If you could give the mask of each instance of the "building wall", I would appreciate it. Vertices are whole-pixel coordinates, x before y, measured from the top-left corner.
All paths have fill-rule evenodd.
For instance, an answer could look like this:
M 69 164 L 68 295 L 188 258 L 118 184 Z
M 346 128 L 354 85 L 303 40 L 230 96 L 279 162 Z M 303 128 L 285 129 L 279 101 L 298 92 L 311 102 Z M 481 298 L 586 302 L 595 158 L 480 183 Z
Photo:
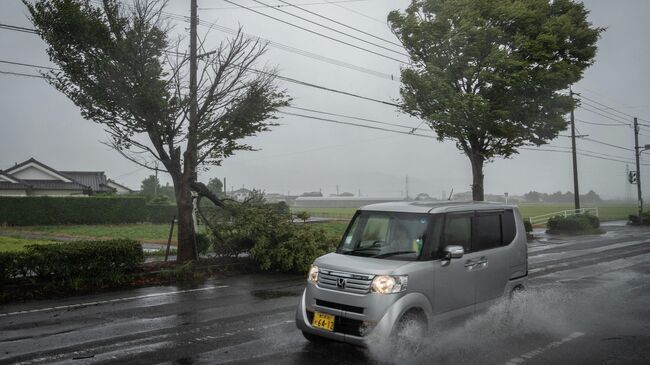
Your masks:
M 31 167 L 25 169 L 15 173 L 10 174 L 19 179 L 32 180 L 59 180 L 59 179 L 38 169 Z

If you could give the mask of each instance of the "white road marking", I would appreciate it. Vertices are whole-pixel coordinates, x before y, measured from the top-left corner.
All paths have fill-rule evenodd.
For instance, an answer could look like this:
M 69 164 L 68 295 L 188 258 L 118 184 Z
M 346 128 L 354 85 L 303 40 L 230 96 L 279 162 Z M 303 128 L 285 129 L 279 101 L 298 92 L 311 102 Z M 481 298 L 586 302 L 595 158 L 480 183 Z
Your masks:
M 226 285 L 221 285 L 219 286 L 213 286 L 202 288 L 183 290 L 167 292 L 147 294 L 145 295 L 135 296 L 99 301 L 88 302 L 75 304 L 51 307 L 20 311 L 5 313 L 0 313 L 0 318 L 17 315 L 35 313 L 57 310 L 72 309 L 91 306 L 134 300 L 158 297 L 172 295 L 194 292 L 204 291 L 225 288 L 229 287 Z
M 580 257 L 581 256 L 594 253 L 598 253 L 610 250 L 614 250 L 616 249 L 650 242 L 647 240 L 637 240 L 633 241 L 629 241 L 592 248 L 588 248 L 576 250 L 570 250 L 553 253 L 542 253 L 529 256 L 528 260 L 529 264 L 536 264 L 559 259 Z
M 549 350 L 553 349 L 584 335 L 584 333 L 580 332 L 575 332 L 560 340 L 551 343 L 545 346 L 540 347 L 511 359 L 504 364 L 507 365 L 514 365 L 521 364 L 528 360 L 538 356 Z

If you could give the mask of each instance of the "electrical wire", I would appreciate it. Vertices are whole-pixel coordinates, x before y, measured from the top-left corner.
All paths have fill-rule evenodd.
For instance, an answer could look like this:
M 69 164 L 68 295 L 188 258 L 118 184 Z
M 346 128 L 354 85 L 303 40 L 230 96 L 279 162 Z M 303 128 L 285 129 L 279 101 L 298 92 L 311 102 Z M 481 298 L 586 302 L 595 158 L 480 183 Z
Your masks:
M 328 112 L 307 108 L 300 107 L 294 106 L 287 106 L 287 108 L 298 110 L 311 112 L 324 115 L 334 116 L 373 123 L 378 124 L 409 129 L 407 130 L 414 131 L 418 130 L 423 131 L 432 131 L 429 129 L 419 128 L 419 126 L 414 128 L 414 127 L 402 124 L 384 122 L 366 118 Z
M 403 45 L 386 39 L 375 35 L 344 23 L 307 9 L 305 9 L 300 6 L 288 2 L 283 0 L 277 0 L 289 6 L 296 8 L 320 18 L 325 19 L 336 24 L 340 25 L 363 34 L 388 43 L 399 47 L 403 49 Z
M 274 7 L 263 2 L 259 0 L 252 0 L 253 2 L 264 5 L 272 9 L 282 13 L 312 24 L 319 26 L 323 28 L 334 32 L 351 38 L 368 44 L 405 57 L 409 58 L 409 55 L 404 53 L 366 40 L 350 34 L 331 27 L 308 19 L 284 10 Z
M 277 21 L 291 26 L 313 34 L 351 47 L 357 49 L 382 57 L 388 59 L 398 62 L 400 64 L 406 64 L 406 62 L 396 58 L 362 47 L 353 44 L 339 39 L 334 37 L 329 36 L 307 28 L 278 18 L 261 12 L 243 5 L 234 2 L 230 0 L 222 0 L 228 3 L 241 7 L 255 13 L 263 16 Z
M 338 0 L 340 1 L 324 2 L 320 2 L 302 3 L 297 5 L 303 6 L 320 5 L 326 5 L 330 4 L 333 5 L 336 3 L 349 3 L 354 2 L 371 1 L 369 0 Z M 201 7 L 197 10 L 226 10 L 241 9 L 240 7 Z M 275 7 L 286 7 L 290 5 L 272 5 Z M 250 6 L 253 8 L 264 8 L 267 6 Z

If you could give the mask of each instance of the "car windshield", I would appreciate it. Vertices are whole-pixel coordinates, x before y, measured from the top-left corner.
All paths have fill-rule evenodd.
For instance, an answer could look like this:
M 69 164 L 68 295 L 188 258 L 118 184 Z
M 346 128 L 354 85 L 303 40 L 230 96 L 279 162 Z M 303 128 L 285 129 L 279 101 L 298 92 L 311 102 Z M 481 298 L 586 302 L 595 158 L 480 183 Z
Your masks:
M 348 229 L 336 253 L 369 257 L 402 260 L 417 260 L 421 255 L 430 219 L 429 215 L 422 214 L 362 211 L 355 216 Z

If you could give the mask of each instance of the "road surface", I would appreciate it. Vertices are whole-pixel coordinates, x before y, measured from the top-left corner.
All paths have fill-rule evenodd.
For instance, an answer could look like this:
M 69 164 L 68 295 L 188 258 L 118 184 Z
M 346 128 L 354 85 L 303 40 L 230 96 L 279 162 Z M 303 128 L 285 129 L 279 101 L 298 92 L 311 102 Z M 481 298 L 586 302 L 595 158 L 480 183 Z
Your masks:
M 95 295 L 0 306 L 0 363 L 53 364 L 119 363 L 124 364 L 196 364 L 233 363 L 256 364 L 380 364 L 384 363 L 475 364 L 650 364 L 650 228 L 607 226 L 605 235 L 531 243 L 529 251 L 530 275 L 529 290 L 510 304 L 501 303 L 449 330 L 436 332 L 422 340 L 423 351 L 419 356 L 390 351 L 384 344 L 372 343 L 367 350 L 342 344 L 314 345 L 307 342 L 295 328 L 294 311 L 305 283 L 305 278 L 285 275 L 256 275 L 211 280 L 194 287 L 172 286 L 146 288 Z

